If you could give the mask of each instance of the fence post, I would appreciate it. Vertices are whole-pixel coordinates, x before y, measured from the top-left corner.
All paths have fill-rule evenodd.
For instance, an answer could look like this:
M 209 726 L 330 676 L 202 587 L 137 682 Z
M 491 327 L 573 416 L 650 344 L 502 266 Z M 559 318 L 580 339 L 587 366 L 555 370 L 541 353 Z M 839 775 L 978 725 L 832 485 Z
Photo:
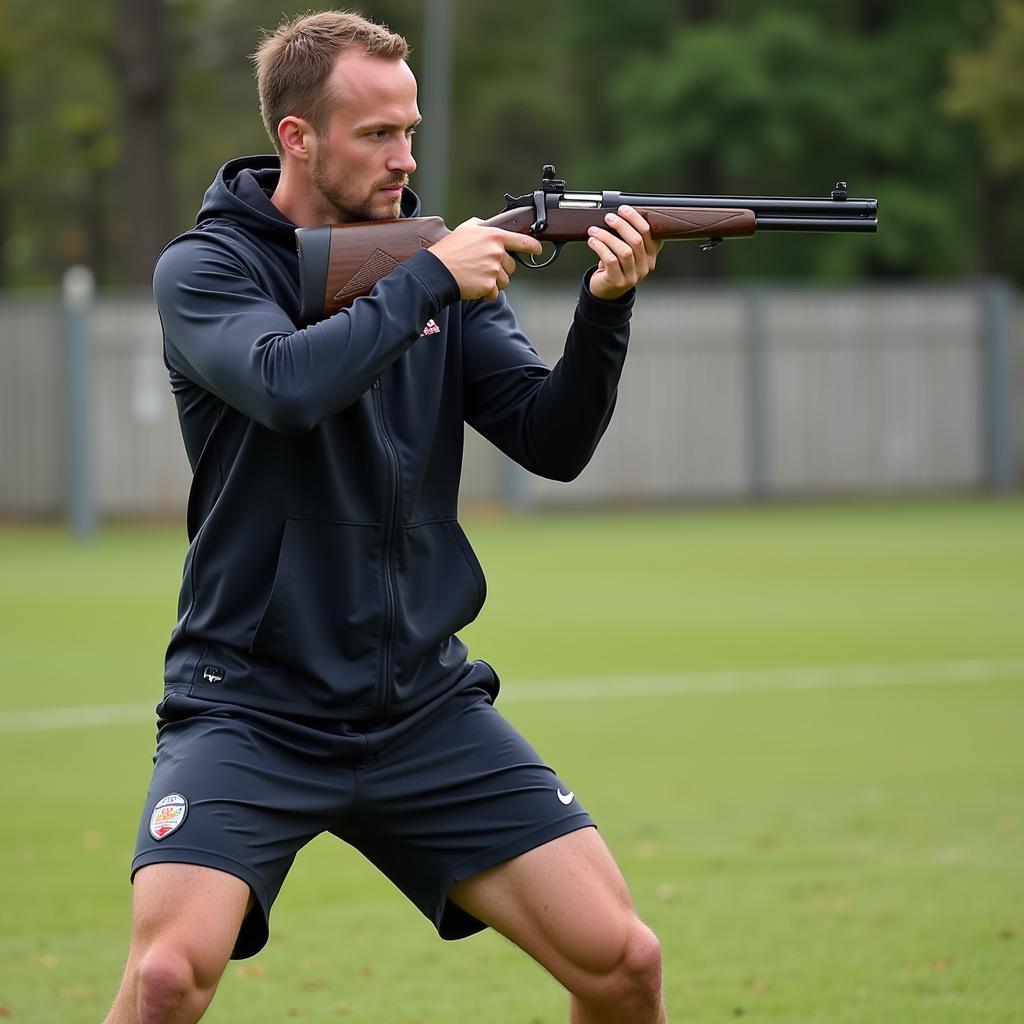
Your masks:
M 1010 286 L 1003 280 L 990 280 L 982 286 L 979 297 L 980 305 L 982 377 L 982 403 L 985 480 L 988 488 L 994 491 L 1006 491 L 1012 488 L 1014 481 L 1013 448 L 1013 426 L 1011 421 L 1010 320 L 1012 297 Z
M 64 333 L 64 357 L 66 388 L 67 482 L 68 517 L 74 535 L 80 540 L 90 540 L 96 528 L 90 398 L 92 377 L 91 326 L 94 279 L 92 271 L 84 266 L 78 265 L 68 268 L 63 279 Z
M 767 342 L 765 334 L 765 298 L 763 290 L 755 287 L 746 290 L 744 298 L 746 362 L 747 463 L 748 483 L 751 495 L 756 498 L 768 497 L 771 492 L 771 416 L 769 384 Z

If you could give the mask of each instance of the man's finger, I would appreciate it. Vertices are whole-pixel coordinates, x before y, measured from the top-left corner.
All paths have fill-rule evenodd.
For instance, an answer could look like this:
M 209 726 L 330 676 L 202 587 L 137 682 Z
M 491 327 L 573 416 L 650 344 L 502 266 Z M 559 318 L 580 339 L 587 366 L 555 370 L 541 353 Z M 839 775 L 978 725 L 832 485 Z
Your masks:
M 539 256 L 543 250 L 541 242 L 534 237 L 516 232 L 507 231 L 503 229 L 494 229 L 500 232 L 503 245 L 507 252 L 532 253 Z
M 643 240 L 644 249 L 649 257 L 656 258 L 664 243 L 653 238 L 650 233 L 650 225 L 637 210 L 629 206 L 623 205 L 618 208 L 618 214 L 635 228 Z
M 625 278 L 621 265 L 616 255 L 601 238 L 591 235 L 587 243 L 588 247 L 597 255 L 601 262 L 603 272 L 608 278 L 618 284 L 624 282 Z
M 617 260 L 622 264 L 632 266 L 635 261 L 635 253 L 628 243 L 624 241 L 622 237 L 614 232 L 593 226 L 588 229 L 589 238 L 600 240 L 607 248 L 611 250 Z
M 610 213 L 605 216 L 605 221 L 611 229 L 618 233 L 623 240 L 631 247 L 635 248 L 643 244 L 643 236 L 640 230 L 628 219 L 615 213 Z M 646 224 L 641 217 L 641 228 Z M 620 210 L 628 210 L 628 207 L 620 207 Z

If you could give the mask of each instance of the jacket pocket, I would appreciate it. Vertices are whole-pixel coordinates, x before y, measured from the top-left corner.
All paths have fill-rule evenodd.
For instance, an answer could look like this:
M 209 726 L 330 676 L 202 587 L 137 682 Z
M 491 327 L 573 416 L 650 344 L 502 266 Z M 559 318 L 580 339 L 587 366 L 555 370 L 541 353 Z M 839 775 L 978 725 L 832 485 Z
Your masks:
M 383 593 L 381 567 L 381 527 L 310 519 L 288 518 L 285 523 L 273 585 L 249 647 L 252 653 L 321 681 L 327 691 L 338 692 L 356 702 L 348 710 L 374 705 L 383 622 Z
M 473 620 L 478 615 L 486 599 L 486 580 L 480 564 L 463 530 L 458 522 L 451 522 L 449 526 L 461 553 L 466 562 L 476 586 L 478 597 L 478 601 L 473 612 Z
M 437 663 L 446 660 L 447 643 L 454 634 L 474 620 L 482 608 L 486 594 L 485 580 L 478 562 L 458 523 L 454 521 L 441 521 L 422 524 L 406 529 L 399 568 L 402 613 L 395 636 L 395 664 L 400 699 L 408 698 L 410 689 L 426 681 L 422 676 L 451 668 Z

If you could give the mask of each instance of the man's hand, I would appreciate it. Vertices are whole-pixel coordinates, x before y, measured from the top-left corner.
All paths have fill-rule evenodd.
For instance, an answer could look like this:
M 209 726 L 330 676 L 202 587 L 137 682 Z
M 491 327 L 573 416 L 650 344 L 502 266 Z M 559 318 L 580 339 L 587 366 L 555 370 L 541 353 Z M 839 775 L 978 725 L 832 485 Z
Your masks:
M 487 300 L 498 298 L 499 291 L 507 287 L 516 265 L 509 252 L 541 254 L 542 244 L 530 236 L 486 226 L 477 218 L 472 218 L 459 225 L 449 234 L 428 249 L 443 262 L 458 283 L 462 300 L 482 299 Z
M 596 298 L 606 300 L 617 299 L 629 291 L 653 270 L 663 242 L 652 239 L 649 225 L 632 206 L 619 206 L 617 213 L 610 213 L 604 218 L 610 230 L 597 227 L 590 227 L 587 245 L 600 259 L 599 266 L 590 278 L 589 289 Z

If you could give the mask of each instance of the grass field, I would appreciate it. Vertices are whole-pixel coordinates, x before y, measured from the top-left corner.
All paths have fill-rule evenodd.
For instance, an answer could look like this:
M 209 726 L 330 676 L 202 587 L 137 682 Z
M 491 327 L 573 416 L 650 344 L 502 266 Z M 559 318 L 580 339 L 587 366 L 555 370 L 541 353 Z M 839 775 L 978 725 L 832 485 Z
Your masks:
M 503 676 L 502 705 L 595 815 L 626 873 L 641 913 L 663 940 L 669 1006 L 673 1021 L 811 1024 L 1009 1024 L 1024 1021 L 1024 501 L 976 501 L 752 507 L 468 521 L 467 528 L 489 576 L 486 610 L 463 638 Z M 128 865 L 154 741 L 145 706 L 155 704 L 185 546 L 180 529 L 117 528 L 80 547 L 55 530 L 4 528 L 0 538 L 0 1017 L 37 1024 L 96 1024 L 112 998 L 125 951 L 129 909 Z M 565 1020 L 565 995 L 526 958 L 492 933 L 449 945 L 353 852 L 323 839 L 302 852 L 273 914 L 271 945 L 255 959 L 231 965 L 207 1020 L 214 1022 L 357 1021 L 378 1024 L 546 1024 Z M 59 709 L 87 705 L 100 709 L 65 717 Z

